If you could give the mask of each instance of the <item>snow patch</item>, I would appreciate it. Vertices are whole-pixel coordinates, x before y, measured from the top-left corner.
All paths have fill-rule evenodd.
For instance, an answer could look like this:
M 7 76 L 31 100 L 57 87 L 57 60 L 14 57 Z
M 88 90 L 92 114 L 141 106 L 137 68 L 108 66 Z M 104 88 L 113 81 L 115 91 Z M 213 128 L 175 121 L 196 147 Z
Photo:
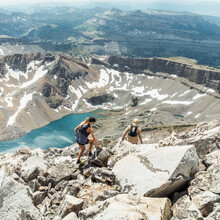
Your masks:
M 74 112 L 77 107 L 79 103 L 79 100 L 76 100 L 72 105 L 72 109 Z
M 179 97 L 181 97 L 189 93 L 191 91 L 189 90 L 188 90 L 183 93 L 184 94 L 179 95 Z
M 112 78 L 110 84 L 114 83 L 115 81 L 116 86 L 120 87 L 122 81 L 122 77 L 120 76 L 120 72 L 116 70 L 111 70 L 107 69 L 108 72 L 111 73 Z
M 6 69 L 8 70 L 6 75 L 5 76 L 5 80 L 8 82 L 10 80 L 10 76 L 11 77 L 17 80 L 18 81 L 20 80 L 20 76 L 24 76 L 26 78 L 27 73 L 25 73 L 21 71 L 15 70 L 15 71 L 8 66 L 8 64 L 6 64 Z
M 80 89 L 77 88 L 76 90 L 73 86 L 69 86 L 70 91 L 76 95 L 79 100 L 82 96 L 82 91 L 81 93 Z
M 86 93 L 87 91 L 87 89 L 86 89 L 81 86 L 79 86 L 79 89 L 83 92 L 81 93 Z
M 131 111 L 129 111 L 124 114 L 127 115 L 133 112 Z
M 106 57 L 100 57 L 99 60 L 102 61 L 106 59 Z
M 108 85 L 109 81 L 109 75 L 107 71 L 103 69 L 101 69 L 100 72 L 99 82 L 94 82 L 92 83 L 86 82 L 86 84 L 90 90 L 91 89 L 96 88 L 96 87 L 101 88 Z
M 170 96 L 168 94 L 160 95 L 157 89 L 154 89 L 149 91 L 145 94 L 148 95 L 149 95 L 153 98 L 158 100 L 162 100 Z
M 154 79 L 154 76 L 147 76 L 148 79 Z
M 177 78 L 177 75 L 171 74 L 172 77 Z
M 20 102 L 20 107 L 19 105 L 18 110 L 14 113 L 15 114 L 11 116 L 8 121 L 7 126 L 12 125 L 15 123 L 17 115 L 18 115 L 21 110 L 25 108 L 28 102 L 32 100 L 33 96 L 33 93 L 27 94 L 26 95 L 26 91 L 24 95 L 21 99 Z
M 206 94 L 198 94 L 194 96 L 193 99 L 194 100 L 196 100 L 204 96 L 206 96 Z
M 45 74 L 49 71 L 47 69 L 43 70 L 45 68 L 44 66 L 40 66 L 35 73 L 33 79 L 24 83 L 20 86 L 18 87 L 23 88 L 25 88 L 35 83 L 36 82 L 45 75 L 47 75 Z
M 8 107 L 13 107 L 13 101 L 12 103 L 13 97 L 7 97 L 3 100 L 5 100 L 5 102 L 7 102 Z
M 144 102 L 140 103 L 141 106 L 146 104 L 151 101 L 153 100 L 151 99 L 146 99 Z
M 115 93 L 112 95 L 116 98 L 119 98 L 119 96 Z
M 176 93 L 175 93 L 170 97 L 172 98 L 177 95 L 177 91 Z
M 0 55 L 4 55 L 4 53 L 2 49 L 0 49 Z
M 210 93 L 215 93 L 215 90 L 211 89 L 208 89 L 207 92 Z
M 163 101 L 162 103 L 174 105 L 179 104 L 185 105 L 189 105 L 193 103 L 192 101 L 177 101 L 165 100 L 167 101 Z
M 195 118 L 198 118 L 200 115 L 200 113 L 196 115 Z
M 145 87 L 144 89 L 144 86 L 140 87 L 136 87 L 132 89 L 132 93 L 133 92 L 136 94 L 141 94 L 142 95 L 144 91 Z

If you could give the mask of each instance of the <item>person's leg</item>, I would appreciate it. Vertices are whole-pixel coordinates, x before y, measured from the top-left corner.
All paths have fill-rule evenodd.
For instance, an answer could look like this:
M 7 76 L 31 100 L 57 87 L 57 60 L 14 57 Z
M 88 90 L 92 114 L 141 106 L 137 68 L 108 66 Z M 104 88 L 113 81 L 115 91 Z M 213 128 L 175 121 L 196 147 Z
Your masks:
M 80 145 L 79 143 L 79 146 L 81 149 L 78 156 L 78 160 L 80 160 L 81 157 L 85 150 L 85 145 Z
M 94 144 L 94 139 L 92 138 L 88 138 L 89 142 L 89 146 L 90 144 L 89 148 L 89 152 L 93 152 L 92 151 Z

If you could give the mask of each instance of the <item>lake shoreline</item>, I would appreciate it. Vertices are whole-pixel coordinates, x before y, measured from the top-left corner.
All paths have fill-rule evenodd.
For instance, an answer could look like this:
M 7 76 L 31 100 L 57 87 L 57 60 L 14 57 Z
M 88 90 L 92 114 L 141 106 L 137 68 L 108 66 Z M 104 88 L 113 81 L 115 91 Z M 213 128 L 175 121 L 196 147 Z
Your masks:
M 71 143 L 70 140 L 70 136 L 72 128 L 64 130 L 69 133 L 68 134 L 66 138 L 65 134 L 66 133 L 62 134 L 63 131 L 61 130 L 59 133 L 59 127 L 62 129 L 62 126 L 66 127 L 64 125 L 60 126 L 56 125 L 58 122 L 58 125 L 61 120 L 67 120 L 69 125 L 67 126 L 78 126 L 73 122 L 78 121 L 76 122 L 84 120 L 88 115 L 88 117 L 92 115 L 99 118 L 100 117 L 105 117 L 101 114 L 99 113 L 103 110 L 99 108 L 100 109 L 94 110 L 96 111 L 84 112 L 72 113 L 64 116 L 59 119 L 52 121 L 46 125 L 42 127 L 36 128 L 38 129 L 33 129 L 29 132 L 25 133 L 23 132 L 17 133 L 16 137 L 5 139 L 7 140 L 1 141 L 0 142 L 0 153 L 6 153 L 10 152 L 10 146 L 13 145 L 14 147 L 17 141 L 19 147 L 19 143 L 23 143 L 21 147 L 27 146 L 28 147 L 33 144 L 31 141 L 29 146 L 28 142 L 26 145 L 26 141 L 22 141 L 27 139 L 27 137 L 32 135 L 32 133 L 36 133 L 36 139 L 40 139 L 41 135 L 45 135 L 46 136 L 42 136 L 43 140 L 47 138 L 47 137 L 44 133 L 40 134 L 40 130 L 47 130 L 47 127 L 51 127 L 50 128 L 48 132 L 48 136 L 50 136 L 53 132 L 57 132 L 57 136 L 61 134 L 64 136 L 60 137 L 65 141 L 65 138 L 69 144 L 70 145 L 75 143 L 75 139 L 71 135 Z M 43 148 L 44 150 L 48 147 L 44 146 Z M 8 151 L 6 145 L 9 145 Z M 50 126 L 55 126 L 54 129 Z M 68 121 L 68 118 L 70 118 L 70 121 Z M 67 145 L 63 147 L 65 147 L 68 145 L 64 144 Z M 17 146 L 16 149 L 18 149 Z M 53 137 L 56 138 L 58 137 Z

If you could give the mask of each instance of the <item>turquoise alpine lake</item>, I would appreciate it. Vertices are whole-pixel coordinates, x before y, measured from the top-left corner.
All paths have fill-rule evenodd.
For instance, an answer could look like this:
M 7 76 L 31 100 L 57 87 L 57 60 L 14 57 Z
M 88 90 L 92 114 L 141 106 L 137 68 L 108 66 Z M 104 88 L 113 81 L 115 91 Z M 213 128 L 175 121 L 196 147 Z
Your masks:
M 54 147 L 59 148 L 63 148 L 69 146 L 75 142 L 75 135 L 74 128 L 82 121 L 91 116 L 98 118 L 103 117 L 99 114 L 100 110 L 97 111 L 86 113 L 79 114 L 79 113 L 66 116 L 56 121 L 54 121 L 47 125 L 41 128 L 33 130 L 25 135 L 17 139 L 9 141 L 0 142 L 0 153 L 7 153 L 12 152 L 25 146 L 32 148 L 37 148 L 39 147 L 44 149 L 48 149 Z

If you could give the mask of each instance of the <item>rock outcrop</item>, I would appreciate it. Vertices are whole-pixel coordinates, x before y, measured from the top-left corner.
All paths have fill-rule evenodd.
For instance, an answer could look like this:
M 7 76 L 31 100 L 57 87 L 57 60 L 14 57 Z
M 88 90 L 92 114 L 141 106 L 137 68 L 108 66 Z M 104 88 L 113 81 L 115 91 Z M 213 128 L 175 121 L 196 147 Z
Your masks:
M 187 78 L 188 80 L 197 84 L 204 84 L 204 85 L 213 89 L 219 93 L 220 93 L 220 73 L 218 70 L 214 70 L 201 68 L 201 67 L 196 65 L 192 66 L 191 65 L 178 62 L 169 60 L 170 59 L 162 58 L 156 58 L 140 59 L 124 58 L 115 56 L 111 56 L 108 60 L 109 65 L 114 68 L 114 66 L 117 66 L 117 69 L 121 71 L 130 71 L 134 72 L 139 73 L 145 70 L 148 70 L 154 73 L 159 72 L 167 73 L 170 74 L 174 74 L 174 72 L 177 76 Z
M 126 219 L 130 220 L 137 219 L 170 219 L 171 215 L 170 207 L 171 203 L 170 203 L 169 199 L 165 198 L 161 199 L 162 198 L 146 198 L 124 194 L 123 194 L 110 198 L 103 202 L 100 202 L 96 205 L 92 207 L 83 210 L 79 212 L 80 219 L 84 220 L 88 219 L 97 220 L 109 220 Z
M 134 152 L 137 148 L 141 148 L 138 153 L 131 153 L 125 156 L 118 161 L 113 167 L 113 171 L 121 186 L 124 192 L 134 194 L 138 194 L 139 196 L 162 197 L 166 197 L 177 191 L 186 184 L 189 179 L 194 176 L 194 174 L 198 172 L 199 168 L 199 160 L 196 153 L 194 146 L 167 147 L 154 149 L 149 149 L 147 145 L 136 145 Z
M 114 99 L 114 97 L 108 94 L 103 94 L 105 95 L 95 96 L 94 96 L 88 99 L 87 101 L 93 105 L 102 105 L 103 103 L 112 102 Z
M 113 147 L 108 146 L 101 151 L 93 149 L 93 158 L 87 156 L 88 148 L 82 158 L 86 162 L 82 164 L 76 164 L 77 156 L 79 149 L 76 144 L 63 149 L 52 148 L 47 150 L 23 148 L 11 153 L 0 155 L 0 218 L 8 220 L 15 219 L 57 220 L 68 219 L 119 219 L 162 219 L 166 220 L 193 219 L 203 218 L 216 220 L 219 216 L 220 193 L 219 176 L 220 169 L 218 144 L 209 154 L 203 154 L 199 158 L 196 152 L 196 147 L 192 145 L 160 146 L 160 144 L 138 145 L 132 145 L 125 141 Z M 208 133 L 213 134 L 218 132 L 219 120 L 197 126 L 191 133 L 196 139 L 206 137 Z M 184 141 L 184 133 L 166 139 L 180 142 L 181 136 Z
M 220 132 L 219 120 L 216 120 L 209 123 L 203 123 L 199 124 L 196 128 L 191 131 L 187 133 L 181 133 L 178 135 L 172 136 L 166 139 L 169 143 L 173 142 L 173 144 L 178 143 L 181 145 L 183 143 L 194 143 L 200 158 L 200 170 L 190 182 L 187 190 L 187 194 L 177 200 L 172 207 L 173 215 L 172 219 L 176 220 L 181 219 L 196 219 L 201 218 L 214 220 L 219 218 L 220 191 L 219 178 L 220 167 L 219 166 L 220 157 L 219 140 L 219 130 Z
M 162 141 L 165 145 L 180 145 L 191 144 L 195 145 L 198 156 L 202 159 L 204 159 L 208 157 L 212 161 L 211 155 L 207 156 L 206 155 L 216 150 L 220 149 L 220 124 L 219 120 L 213 120 L 215 121 L 200 123 L 197 126 L 197 127 L 189 132 L 180 133 L 179 135 L 175 134 L 174 134 Z M 213 155 L 216 159 L 214 160 L 218 160 L 218 155 L 214 156 L 214 155 L 218 153 L 214 153 Z M 209 162 L 207 161 L 207 163 L 211 163 Z
M 32 198 L 28 187 L 21 184 L 14 180 L 10 177 L 4 172 L 0 170 L 0 219 L 8 220 L 17 219 L 28 219 L 39 220 L 43 220 L 43 216 L 41 215 L 39 211 L 34 205 L 32 202 Z

